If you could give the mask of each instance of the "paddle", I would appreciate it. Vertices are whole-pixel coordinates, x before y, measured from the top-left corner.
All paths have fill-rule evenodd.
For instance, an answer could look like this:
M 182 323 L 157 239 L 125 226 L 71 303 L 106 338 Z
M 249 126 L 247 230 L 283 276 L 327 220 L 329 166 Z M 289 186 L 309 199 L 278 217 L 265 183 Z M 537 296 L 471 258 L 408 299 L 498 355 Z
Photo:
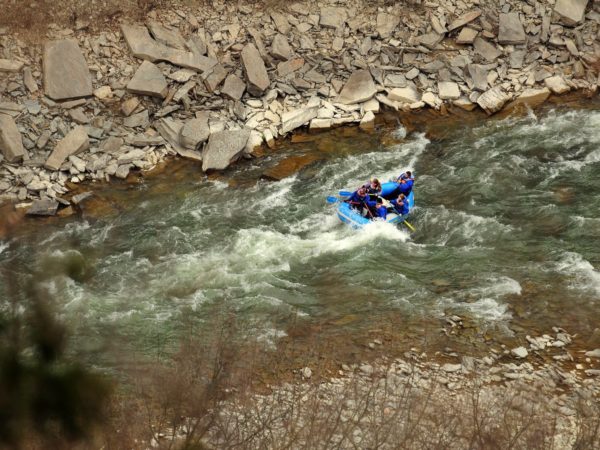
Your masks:
M 344 191 L 339 191 L 339 195 L 343 197 L 348 197 L 352 195 L 353 193 L 354 192 Z
M 338 199 L 336 197 L 332 196 L 328 196 L 326 199 L 327 203 L 333 204 L 338 202 Z
M 412 232 L 416 232 L 416 230 L 408 221 L 404 220 L 402 223 L 406 225 Z

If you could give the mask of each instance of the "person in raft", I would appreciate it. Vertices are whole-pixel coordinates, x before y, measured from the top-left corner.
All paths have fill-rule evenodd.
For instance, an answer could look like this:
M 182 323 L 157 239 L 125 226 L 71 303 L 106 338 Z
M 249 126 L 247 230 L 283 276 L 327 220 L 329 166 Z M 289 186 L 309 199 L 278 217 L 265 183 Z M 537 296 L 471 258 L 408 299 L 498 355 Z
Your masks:
M 398 198 L 393 200 L 390 202 L 395 212 L 399 214 L 399 215 L 403 215 L 408 214 L 409 210 L 408 200 L 407 200 L 405 195 L 401 193 L 402 194 L 399 194 Z
M 352 208 L 358 210 L 362 214 L 364 208 L 369 198 L 365 186 L 361 187 L 350 196 L 346 202 L 349 203 Z
M 379 218 L 384 220 L 385 221 L 387 217 L 388 211 L 387 207 L 383 205 L 383 201 L 381 197 L 378 197 L 375 203 L 375 207 L 374 209 L 375 211 L 374 218 Z
M 382 188 L 381 184 L 377 178 L 372 178 L 369 182 L 362 186 L 366 189 L 367 193 L 371 199 L 374 199 L 381 194 L 382 190 Z
M 398 187 L 393 191 L 393 198 L 400 194 L 409 195 L 411 191 L 414 184 L 414 179 L 411 172 L 407 171 L 407 172 L 402 174 L 397 178 L 396 183 L 398 183 Z

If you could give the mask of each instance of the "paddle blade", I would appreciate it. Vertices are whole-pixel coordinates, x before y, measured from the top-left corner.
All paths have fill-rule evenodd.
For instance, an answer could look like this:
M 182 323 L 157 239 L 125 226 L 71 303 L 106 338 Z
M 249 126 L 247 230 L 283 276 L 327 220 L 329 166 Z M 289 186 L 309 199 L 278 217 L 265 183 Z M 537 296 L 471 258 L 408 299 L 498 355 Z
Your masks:
M 417 231 L 416 230 L 408 221 L 404 220 L 403 222 L 407 227 L 408 228 L 413 232 Z
M 326 198 L 327 202 L 327 203 L 334 204 L 332 203 L 337 203 L 338 201 L 339 200 L 335 197 L 333 196 L 329 196 Z
M 352 195 L 354 193 L 347 191 L 339 191 L 339 195 L 344 197 L 348 197 Z

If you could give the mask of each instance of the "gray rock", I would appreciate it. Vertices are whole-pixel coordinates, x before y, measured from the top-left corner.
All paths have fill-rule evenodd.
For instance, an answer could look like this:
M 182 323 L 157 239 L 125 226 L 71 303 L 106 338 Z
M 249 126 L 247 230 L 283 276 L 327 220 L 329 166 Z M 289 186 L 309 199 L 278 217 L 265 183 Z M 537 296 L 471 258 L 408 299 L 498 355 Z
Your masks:
M 404 88 L 396 88 L 391 90 L 388 94 L 387 99 L 394 102 L 407 103 L 414 103 L 420 101 L 421 97 L 417 89 L 413 84 Z
M 129 128 L 146 128 L 150 123 L 148 111 L 144 109 L 144 111 L 135 114 L 128 117 L 123 120 L 123 125 Z
M 472 80 L 473 84 L 473 88 L 483 92 L 488 89 L 488 83 L 487 79 L 488 71 L 486 67 L 481 65 L 473 64 L 469 64 L 467 67 L 468 72 Z
M 293 51 L 288 42 L 287 38 L 281 34 L 276 34 L 272 40 L 271 49 L 271 54 L 274 58 L 282 60 L 286 60 L 290 59 L 293 55 Z
M 127 90 L 133 93 L 161 98 L 165 98 L 168 92 L 168 87 L 166 79 L 158 67 L 149 61 L 143 61 L 133 77 L 127 85 Z
M 438 81 L 438 87 L 439 97 L 443 100 L 452 100 L 460 98 L 460 90 L 458 84 L 454 82 L 448 81 Z
M 475 10 L 467 13 L 463 15 L 455 20 L 447 27 L 449 32 L 459 28 L 471 22 L 476 19 L 483 13 L 479 10 Z
M 522 347 L 518 347 L 511 350 L 511 354 L 518 358 L 525 358 L 528 356 L 528 352 L 525 348 L 521 346 Z
M 173 120 L 169 118 L 164 118 L 154 123 L 154 126 L 161 136 L 177 151 L 183 150 L 180 140 L 181 131 L 184 125 L 184 124 L 178 121 Z
M 209 138 L 210 132 L 208 121 L 209 117 L 207 113 L 201 113 L 200 117 L 187 121 L 181 129 L 179 139 L 182 146 L 189 150 L 195 150 L 204 142 Z
M 35 200 L 27 211 L 26 215 L 47 216 L 52 216 L 56 214 L 58 207 L 58 203 L 56 200 L 48 199 L 42 199 L 40 200 Z
M 585 354 L 585 356 L 590 357 L 596 358 L 600 358 L 600 349 L 594 349 L 596 350 L 588 351 Z
M 499 25 L 498 42 L 501 44 L 524 44 L 526 41 L 526 37 L 524 29 L 517 12 L 512 12 L 510 13 L 500 13 L 499 18 Z
M 458 35 L 456 40 L 457 44 L 473 44 L 474 41 L 478 34 L 478 31 L 473 29 L 469 27 L 464 27 Z
M 337 29 L 342 27 L 347 19 L 348 15 L 346 8 L 334 7 L 322 7 L 320 11 L 320 17 L 319 22 L 320 26 L 324 27 L 333 28 Z
M 475 52 L 482 56 L 486 60 L 490 62 L 494 61 L 501 55 L 501 51 L 497 49 L 494 45 L 480 37 L 477 37 L 474 41 L 474 48 Z
M 386 75 L 386 76 L 384 80 L 384 86 L 393 88 L 396 87 L 406 87 L 407 85 L 407 79 L 404 75 L 400 74 L 394 74 L 393 73 Z
M 277 67 L 277 72 L 280 77 L 285 77 L 290 74 L 302 68 L 305 62 L 303 58 L 294 58 L 284 62 L 280 62 Z
M 509 53 L 509 60 L 510 68 L 515 69 L 519 69 L 523 67 L 524 58 L 525 58 L 527 51 L 525 50 L 515 50 Z
M 24 83 L 27 89 L 32 93 L 34 93 L 38 91 L 38 86 L 33 76 L 30 68 L 26 67 L 23 71 L 23 77 Z
M 87 191 L 79 194 L 74 195 L 71 199 L 71 203 L 75 205 L 79 205 L 84 201 L 94 195 L 92 191 Z
M 215 91 L 226 78 L 229 72 L 230 71 L 223 66 L 224 65 L 218 64 L 212 68 L 212 70 L 210 73 L 204 80 L 204 84 L 207 89 L 211 93 Z
M 219 62 L 215 59 L 206 57 L 199 54 L 169 47 L 154 40 L 150 35 L 146 27 L 134 25 L 122 25 L 121 28 L 126 41 L 133 55 L 138 58 L 153 62 L 158 61 L 166 61 L 178 66 L 188 68 L 202 72 L 206 72 Z
M 243 80 L 238 77 L 234 74 L 229 74 L 226 79 L 223 88 L 221 89 L 221 93 L 226 96 L 235 101 L 241 99 L 246 89 L 246 85 Z
M 558 75 L 553 76 L 544 79 L 545 85 L 554 93 L 559 95 L 570 91 L 570 87 L 565 81 L 562 76 Z
M 373 112 L 369 111 L 364 114 L 359 124 L 359 127 L 364 130 L 371 130 L 375 128 L 375 116 Z
M 557 0 L 555 5 L 554 12 L 559 15 L 564 24 L 571 25 L 575 25 L 583 20 L 588 0 Z
M 390 37 L 398 26 L 400 22 L 400 17 L 396 15 L 383 12 L 378 12 L 376 20 L 376 29 L 379 34 L 380 38 L 384 39 Z
M 120 165 L 116 170 L 114 175 L 118 178 L 122 179 L 126 179 L 129 174 L 130 169 L 130 165 L 128 164 L 124 164 L 126 165 Z
M 287 133 L 292 130 L 309 123 L 313 119 L 317 117 L 319 108 L 317 104 L 317 106 L 309 106 L 288 111 L 282 114 L 281 118 L 282 124 L 282 134 Z
M 202 153 L 202 158 L 203 162 L 202 167 L 203 171 L 214 170 L 222 170 L 228 167 L 234 161 L 242 155 L 249 137 L 250 131 L 246 129 L 238 130 L 220 131 L 210 135 L 208 143 Z
M 445 372 L 450 373 L 454 373 L 459 371 L 462 369 L 462 365 L 460 364 L 456 364 L 446 363 L 440 368 Z
M 134 149 L 120 155 L 117 159 L 117 163 L 120 165 L 129 164 L 134 161 L 144 159 L 145 155 L 145 151 L 141 149 Z
M 281 33 L 285 35 L 289 34 L 291 30 L 291 26 L 285 15 L 279 12 L 274 11 L 270 13 L 277 30 Z
M 76 108 L 68 111 L 69 116 L 70 116 L 73 121 L 79 124 L 87 124 L 91 121 L 90 120 L 84 113 L 82 108 Z
M 65 100 L 91 96 L 92 94 L 92 85 L 91 76 L 85 59 L 76 41 L 72 40 L 61 40 L 59 41 L 52 41 L 45 44 L 43 58 L 43 67 L 45 94 L 53 100 Z
M 24 63 L 20 61 L 11 60 L 5 59 L 0 59 L 0 72 L 3 72 L 16 73 L 20 72 L 23 67 Z
M 186 49 L 186 42 L 178 31 L 173 30 L 169 29 L 154 21 L 148 22 L 148 27 L 151 33 L 155 40 L 162 44 L 175 48 L 182 50 Z
M 241 53 L 241 57 L 248 82 L 247 90 L 251 95 L 258 96 L 262 95 L 269 86 L 270 82 L 268 74 L 266 70 L 264 62 L 257 49 L 253 44 L 247 44 L 243 49 Z
M 4 114 L 0 114 L 0 150 L 6 161 L 13 163 L 22 161 L 26 154 L 23 145 L 22 137 L 15 122 L 12 117 Z
M 377 92 L 377 89 L 370 73 L 368 70 L 356 70 L 350 77 L 344 86 L 337 100 L 337 102 L 344 104 L 352 104 L 364 102 L 374 97 Z
M 417 38 L 420 44 L 432 50 L 436 48 L 439 43 L 444 39 L 444 35 L 433 32 L 422 35 Z
M 86 129 L 82 126 L 78 126 L 70 132 L 60 141 L 58 143 L 51 154 L 46 161 L 44 167 L 50 170 L 59 170 L 64 161 L 71 155 L 75 155 L 89 148 L 89 141 Z
M 503 92 L 501 88 L 497 86 L 485 92 L 477 98 L 477 104 L 485 111 L 490 115 L 500 110 L 509 99 Z

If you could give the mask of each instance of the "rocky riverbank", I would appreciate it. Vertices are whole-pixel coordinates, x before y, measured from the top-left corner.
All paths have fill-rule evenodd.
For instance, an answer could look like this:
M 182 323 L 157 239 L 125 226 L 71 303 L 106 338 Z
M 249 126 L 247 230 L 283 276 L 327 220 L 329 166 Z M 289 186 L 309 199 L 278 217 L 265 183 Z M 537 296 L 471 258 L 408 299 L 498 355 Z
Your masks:
M 122 18 L 120 27 L 92 34 L 89 23 L 79 20 L 70 28 L 51 27 L 43 43 L 33 44 L 19 40 L 19 33 L 0 27 L 0 191 L 0 201 L 17 203 L 31 214 L 51 215 L 72 202 L 67 193 L 76 183 L 127 178 L 133 171 L 148 170 L 167 157 L 176 155 L 200 163 L 203 172 L 223 170 L 239 158 L 252 158 L 260 145 L 274 146 L 274 141 L 303 126 L 316 131 L 352 123 L 367 131 L 375 126 L 375 115 L 383 108 L 407 111 L 430 107 L 440 111 L 483 109 L 488 114 L 539 105 L 549 97 L 573 90 L 598 91 L 600 5 L 584 0 L 505 2 L 449 0 L 443 3 L 412 1 L 398 7 L 359 2 L 296 2 L 275 7 L 238 5 L 227 2 L 214 2 L 209 6 L 150 11 L 144 24 L 133 24 Z

